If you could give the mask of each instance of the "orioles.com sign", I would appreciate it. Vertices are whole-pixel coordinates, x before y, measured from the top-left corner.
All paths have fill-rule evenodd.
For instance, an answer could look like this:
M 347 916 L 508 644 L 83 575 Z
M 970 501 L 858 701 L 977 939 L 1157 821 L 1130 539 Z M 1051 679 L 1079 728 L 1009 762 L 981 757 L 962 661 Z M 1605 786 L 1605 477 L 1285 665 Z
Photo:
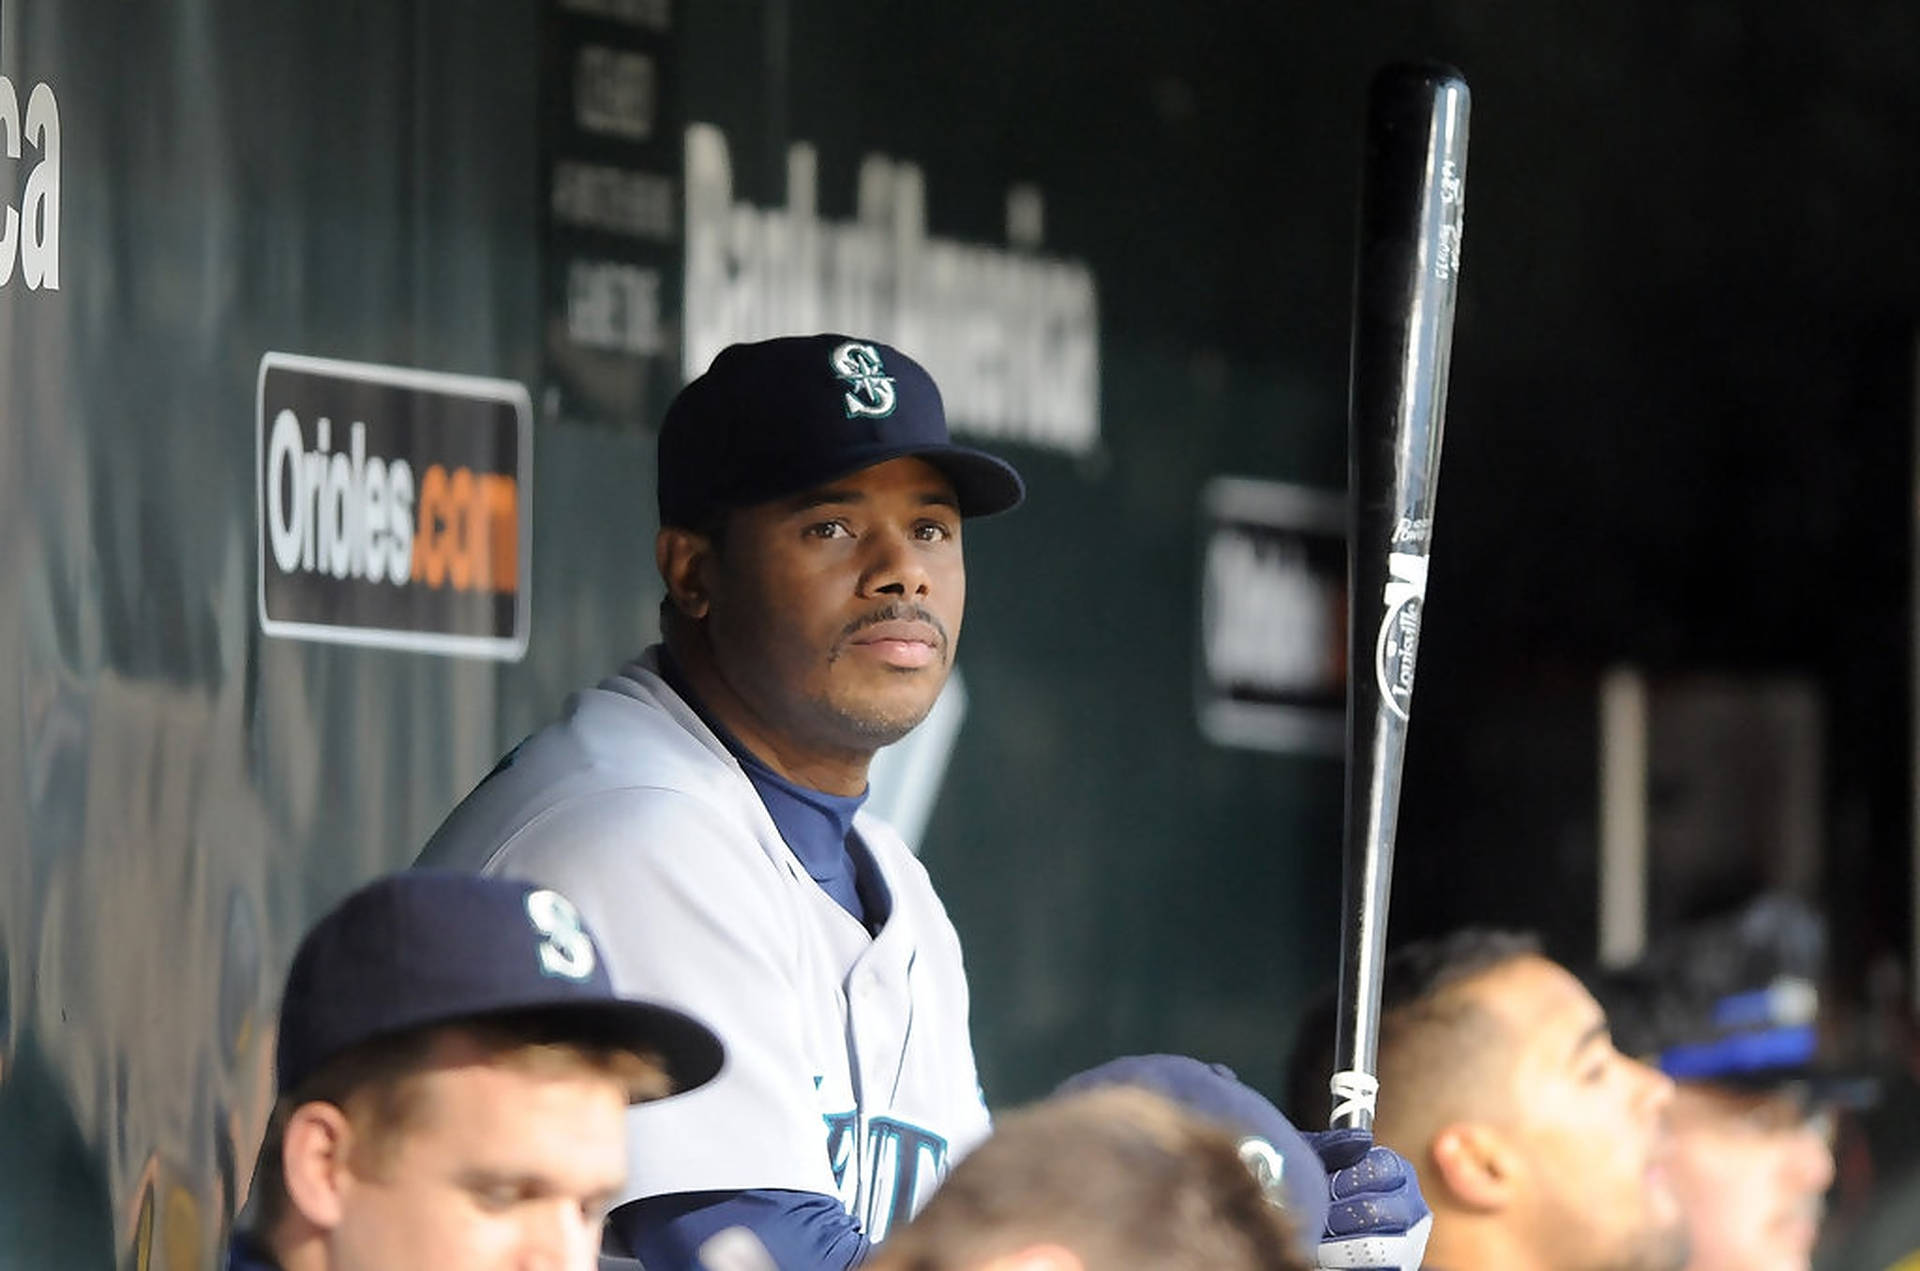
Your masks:
M 259 610 L 262 631 L 273 636 L 517 661 L 526 652 L 530 595 L 531 408 L 526 390 L 519 383 L 269 352 L 262 358 L 258 380 L 257 439 Z

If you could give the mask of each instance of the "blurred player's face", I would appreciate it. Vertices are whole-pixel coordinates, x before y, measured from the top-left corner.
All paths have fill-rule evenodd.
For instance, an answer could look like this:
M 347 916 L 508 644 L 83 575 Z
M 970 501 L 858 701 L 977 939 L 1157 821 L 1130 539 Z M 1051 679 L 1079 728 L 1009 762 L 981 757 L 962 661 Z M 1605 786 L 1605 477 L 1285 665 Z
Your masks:
M 730 722 L 756 750 L 770 746 L 780 767 L 816 755 L 867 754 L 902 737 L 926 715 L 949 674 L 964 609 L 965 584 L 960 515 L 953 486 L 936 468 L 918 458 L 900 458 L 867 468 L 804 494 L 737 511 L 728 523 L 723 545 L 703 570 L 707 631 L 717 669 L 749 718 Z
M 1693 1241 L 1689 1271 L 1807 1271 L 1818 1232 L 1824 1195 L 1834 1176 L 1834 1162 L 1822 1122 L 1807 1115 L 1800 1100 L 1790 1093 L 1737 1091 L 1701 1084 L 1685 1084 L 1677 1091 L 1674 1116 L 1674 1177 Z
M 483 1271 L 585 1271 L 596 1266 L 604 1215 L 624 1182 L 626 1096 L 617 1079 L 590 1072 L 530 1072 L 477 1059 L 462 1063 L 456 1058 L 421 1077 L 420 1104 L 382 1160 L 352 1164 L 339 1192 L 338 1220 L 325 1238 L 332 1271 L 378 1271 L 438 1267 Z
M 1547 959 L 1524 956 L 1487 973 L 1475 990 L 1518 1046 L 1509 1091 L 1512 1102 L 1506 1125 L 1518 1153 L 1524 1202 L 1514 1215 L 1534 1248 L 1550 1252 L 1549 1265 L 1582 1271 L 1678 1271 L 1686 1256 L 1686 1232 L 1670 1176 L 1669 1112 L 1674 1088 L 1664 1075 L 1619 1053 L 1612 1044 L 1600 1006 L 1571 974 Z

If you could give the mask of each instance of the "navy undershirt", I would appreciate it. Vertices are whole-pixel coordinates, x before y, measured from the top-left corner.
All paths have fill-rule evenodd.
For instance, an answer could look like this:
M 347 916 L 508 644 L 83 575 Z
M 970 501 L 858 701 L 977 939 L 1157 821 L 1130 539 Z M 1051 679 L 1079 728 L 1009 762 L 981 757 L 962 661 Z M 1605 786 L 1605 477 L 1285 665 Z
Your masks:
M 856 796 L 839 796 L 795 784 L 764 765 L 750 752 L 741 747 L 734 751 L 780 832 L 812 879 L 870 933 L 876 933 L 890 912 L 890 897 L 866 850 L 852 830 L 853 819 L 867 798 L 866 790 Z
M 890 914 L 891 898 L 869 855 L 852 828 L 854 819 L 869 792 L 843 797 L 796 784 L 773 770 L 706 711 L 663 645 L 659 656 L 662 677 L 692 708 L 738 760 L 783 838 L 817 884 L 870 933 L 876 932 Z
M 622 1205 L 609 1216 L 612 1227 L 649 1271 L 698 1271 L 698 1247 L 717 1232 L 738 1225 L 753 1231 L 779 1267 L 850 1268 L 865 1257 L 869 1247 L 862 1230 L 836 1197 L 787 1190 L 759 1189 L 733 1192 L 684 1193 L 653 1196 Z M 663 645 L 658 653 L 661 676 L 729 749 L 753 784 L 785 842 L 820 887 L 869 932 L 876 932 L 891 911 L 891 895 L 851 824 L 867 795 L 839 796 L 798 785 L 777 774 L 705 710 Z

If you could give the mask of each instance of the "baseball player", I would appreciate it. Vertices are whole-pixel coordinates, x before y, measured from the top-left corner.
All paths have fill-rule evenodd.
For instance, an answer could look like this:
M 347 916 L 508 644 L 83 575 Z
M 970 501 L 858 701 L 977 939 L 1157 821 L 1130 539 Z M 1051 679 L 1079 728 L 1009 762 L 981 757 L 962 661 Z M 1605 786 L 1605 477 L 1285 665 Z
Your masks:
M 1764 895 L 1739 908 L 1671 932 L 1634 967 L 1594 977 L 1592 989 L 1606 1009 L 1620 1047 L 1674 1078 L 1672 1175 L 1691 1238 L 1686 1271 L 1809 1271 L 1836 1168 L 1830 1138 L 1836 1111 L 1871 1101 L 1872 1080 L 1836 1066 L 1818 1043 L 1824 929 L 1818 914 L 1791 895 Z
M 932 1202 L 870 1264 L 874 1271 L 1306 1271 L 1290 1216 L 1246 1168 L 1238 1136 L 1149 1089 L 1112 1086 L 1060 1094 L 1006 1117 L 990 1140 L 962 1162 Z
M 964 607 L 963 521 L 1013 508 L 1025 492 L 1004 461 L 950 442 L 937 386 L 914 360 L 877 340 L 817 334 L 728 347 L 671 403 L 659 434 L 657 564 L 665 584 L 661 644 L 568 702 L 559 720 L 519 744 L 446 820 L 421 858 L 539 882 L 572 896 L 604 939 L 617 987 L 674 1003 L 712 1022 L 729 1049 L 727 1072 L 695 1094 L 630 1114 L 630 1173 L 611 1226 L 651 1271 L 696 1266 L 704 1243 L 744 1227 L 785 1267 L 847 1268 L 920 1205 L 953 1161 L 990 1129 L 974 1066 L 959 940 L 923 868 L 893 831 L 862 810 L 870 759 L 926 716 L 952 668 Z
M 1680 1271 L 1687 1259 L 1687 1234 L 1671 1176 L 1671 1079 L 1614 1049 L 1602 1007 L 1570 972 L 1543 956 L 1531 936 L 1468 929 L 1396 949 L 1386 961 L 1379 1040 L 1380 1101 L 1374 1128 L 1379 1140 L 1412 1161 L 1433 1220 L 1425 1257 L 1431 1268 L 1501 1267 L 1521 1271 Z M 1324 1076 L 1333 1047 L 1329 1012 L 1318 1036 L 1304 1030 L 1296 1045 L 1293 1066 Z
M 374 881 L 340 903 L 310 930 L 294 957 L 283 997 L 275 1062 L 279 1094 L 257 1170 L 255 1231 L 235 1237 L 227 1271 L 347 1271 L 394 1267 L 593 1268 L 600 1244 L 601 1216 L 624 1182 L 626 1105 L 696 1087 L 719 1071 L 724 1056 L 718 1039 L 698 1021 L 665 1007 L 615 996 L 599 947 L 565 897 L 538 886 L 447 871 L 412 871 Z
M 1070 1077 L 1055 1093 L 1068 1094 L 1114 1086 L 1141 1087 L 1173 1100 L 1186 1110 L 1234 1132 L 1240 1156 L 1274 1201 L 1288 1212 L 1303 1263 L 1318 1268 L 1390 1268 L 1413 1271 L 1420 1266 L 1432 1220 L 1413 1170 L 1396 1152 L 1373 1143 L 1366 1131 L 1332 1130 L 1302 1135 L 1269 1100 L 1239 1080 L 1230 1068 L 1181 1055 L 1155 1054 L 1120 1057 Z

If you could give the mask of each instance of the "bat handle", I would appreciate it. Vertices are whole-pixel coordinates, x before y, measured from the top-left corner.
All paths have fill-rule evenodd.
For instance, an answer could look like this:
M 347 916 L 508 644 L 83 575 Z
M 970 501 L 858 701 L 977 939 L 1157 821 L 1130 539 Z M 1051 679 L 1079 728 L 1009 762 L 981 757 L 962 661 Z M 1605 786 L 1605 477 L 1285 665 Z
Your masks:
M 1407 720 L 1383 698 L 1371 714 L 1371 745 L 1361 752 L 1366 785 L 1362 790 L 1349 789 L 1351 835 L 1365 850 L 1347 853 L 1343 895 L 1345 909 L 1333 1075 L 1330 1085 L 1333 1098 L 1331 1127 L 1371 1129 L 1379 1085 L 1375 1073 L 1384 983 L 1385 950 L 1397 822 L 1399 777 L 1404 761 Z

